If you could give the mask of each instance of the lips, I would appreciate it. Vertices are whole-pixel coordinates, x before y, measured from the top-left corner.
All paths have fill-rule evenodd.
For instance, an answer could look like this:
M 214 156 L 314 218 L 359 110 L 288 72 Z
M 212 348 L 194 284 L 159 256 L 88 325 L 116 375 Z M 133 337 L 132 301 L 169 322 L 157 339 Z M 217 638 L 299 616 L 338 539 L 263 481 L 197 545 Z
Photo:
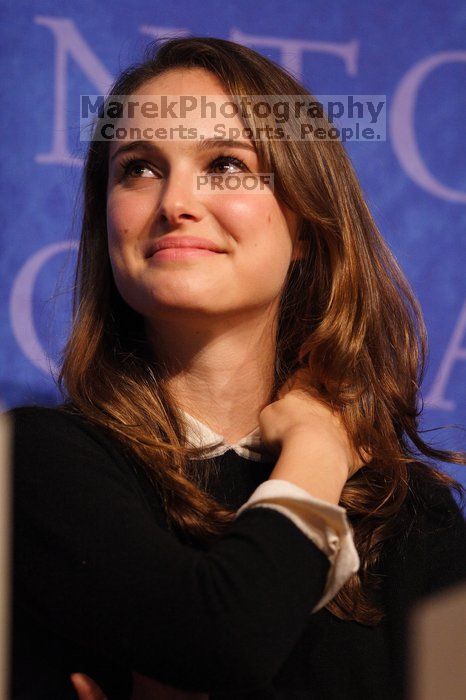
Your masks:
M 208 250 L 219 253 L 224 252 L 217 244 L 207 239 L 191 236 L 164 236 L 150 244 L 146 257 L 149 258 L 160 250 L 172 248 L 195 248 Z

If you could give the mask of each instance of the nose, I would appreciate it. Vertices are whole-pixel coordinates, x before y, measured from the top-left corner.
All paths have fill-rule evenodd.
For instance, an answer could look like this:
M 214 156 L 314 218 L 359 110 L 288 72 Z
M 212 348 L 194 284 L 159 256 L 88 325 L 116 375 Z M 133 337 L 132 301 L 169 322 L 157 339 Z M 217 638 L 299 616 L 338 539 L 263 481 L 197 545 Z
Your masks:
M 196 196 L 193 183 L 193 178 L 191 173 L 184 172 L 176 174 L 172 172 L 166 179 L 162 190 L 160 196 L 157 213 L 157 225 L 163 230 L 169 230 L 174 229 L 181 225 L 184 221 L 200 221 L 204 215 L 204 207 Z

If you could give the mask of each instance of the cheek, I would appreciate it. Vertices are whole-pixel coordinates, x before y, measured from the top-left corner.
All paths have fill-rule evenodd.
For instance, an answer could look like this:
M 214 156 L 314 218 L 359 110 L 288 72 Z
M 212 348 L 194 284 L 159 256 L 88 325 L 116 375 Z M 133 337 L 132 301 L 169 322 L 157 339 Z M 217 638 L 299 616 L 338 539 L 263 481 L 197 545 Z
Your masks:
M 119 240 L 128 234 L 128 225 L 124 223 L 126 214 L 124 204 L 119 202 L 118 198 L 109 194 L 107 201 L 106 219 L 108 236 L 109 248 L 111 253 L 113 246 L 118 244 Z
M 264 223 L 264 217 L 268 212 L 271 213 L 272 204 L 268 195 L 238 194 L 219 194 L 212 203 L 211 210 L 215 209 L 216 216 L 228 230 L 228 223 L 237 227 L 254 224 L 258 226 Z
M 262 234 L 272 228 L 277 231 L 282 241 L 291 241 L 286 220 L 275 198 L 269 194 L 246 194 L 240 195 L 218 195 L 210 207 L 211 211 L 215 212 L 215 216 L 221 223 L 223 228 L 234 236 L 243 238 L 246 232 L 251 241 L 259 239 Z
M 245 194 L 241 196 L 231 195 L 218 196 L 213 206 L 215 210 L 215 216 L 223 228 L 238 244 L 240 249 L 249 252 L 255 251 L 261 259 L 267 258 L 274 259 L 278 265 L 287 268 L 291 258 L 292 250 L 292 239 L 287 220 L 273 195 L 263 194 Z
M 139 193 L 115 191 L 109 193 L 107 200 L 107 223 L 117 232 L 125 228 L 139 232 L 154 214 L 154 197 L 141 192 Z
M 244 195 L 240 197 L 230 195 L 217 198 L 224 201 L 221 207 L 216 205 L 215 215 L 222 227 L 236 241 L 236 262 L 242 281 L 239 291 L 254 298 L 271 299 L 280 293 L 289 268 L 292 252 L 292 240 L 287 221 L 275 198 L 267 195 Z
M 134 236 L 134 213 L 131 208 L 125 205 L 124 201 L 120 203 L 116 197 L 108 199 L 106 219 L 107 227 L 107 243 L 109 256 L 114 278 L 118 288 L 122 291 L 121 287 L 125 282 L 128 272 L 133 266 L 131 258 L 131 248 L 130 244 Z
M 130 197 L 121 196 L 117 194 L 113 195 L 110 194 L 107 200 L 107 210 L 106 217 L 108 237 L 109 254 L 112 259 L 116 259 L 125 254 L 125 249 L 129 250 L 129 244 L 133 244 L 135 240 L 139 237 L 145 226 L 148 219 L 149 213 L 143 202 L 138 202 L 132 201 Z

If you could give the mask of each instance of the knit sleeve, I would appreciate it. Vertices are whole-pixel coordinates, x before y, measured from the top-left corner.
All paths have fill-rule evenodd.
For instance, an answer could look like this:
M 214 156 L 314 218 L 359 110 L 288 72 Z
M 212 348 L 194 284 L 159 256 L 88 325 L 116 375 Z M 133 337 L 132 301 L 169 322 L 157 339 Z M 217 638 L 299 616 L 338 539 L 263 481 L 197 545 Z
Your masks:
M 39 407 L 22 407 L 9 412 L 14 421 L 14 602 L 53 633 L 173 687 L 195 691 L 253 688 L 270 682 L 292 650 L 308 621 L 308 613 L 322 597 L 329 567 L 328 557 L 288 518 L 273 509 L 255 508 L 242 512 L 207 552 L 189 547 L 159 525 L 139 492 L 133 472 L 117 447 L 93 433 L 64 411 Z
M 353 540 L 351 527 L 348 521 L 345 509 L 310 495 L 306 490 L 291 482 L 281 479 L 271 479 L 260 484 L 245 504 L 238 509 L 236 516 L 252 507 L 267 507 L 277 510 L 293 521 L 301 530 L 328 558 L 331 566 L 327 576 L 325 588 L 322 596 L 311 612 L 315 612 L 322 608 L 334 597 L 350 576 L 358 570 L 360 561 Z

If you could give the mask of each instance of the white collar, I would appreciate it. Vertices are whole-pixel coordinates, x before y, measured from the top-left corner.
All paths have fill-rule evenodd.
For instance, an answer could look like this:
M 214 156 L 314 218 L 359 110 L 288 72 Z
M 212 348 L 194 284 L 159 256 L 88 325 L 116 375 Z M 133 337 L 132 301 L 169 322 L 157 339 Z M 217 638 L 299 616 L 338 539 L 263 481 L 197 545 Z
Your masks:
M 274 458 L 265 453 L 260 437 L 260 428 L 258 426 L 249 433 L 234 444 L 228 444 L 223 436 L 215 432 L 208 426 L 182 409 L 180 410 L 184 417 L 186 426 L 186 436 L 189 443 L 193 446 L 206 448 L 202 456 L 196 459 L 204 459 L 217 456 L 224 454 L 228 450 L 234 450 L 238 455 L 247 459 L 261 462 L 270 461 Z

